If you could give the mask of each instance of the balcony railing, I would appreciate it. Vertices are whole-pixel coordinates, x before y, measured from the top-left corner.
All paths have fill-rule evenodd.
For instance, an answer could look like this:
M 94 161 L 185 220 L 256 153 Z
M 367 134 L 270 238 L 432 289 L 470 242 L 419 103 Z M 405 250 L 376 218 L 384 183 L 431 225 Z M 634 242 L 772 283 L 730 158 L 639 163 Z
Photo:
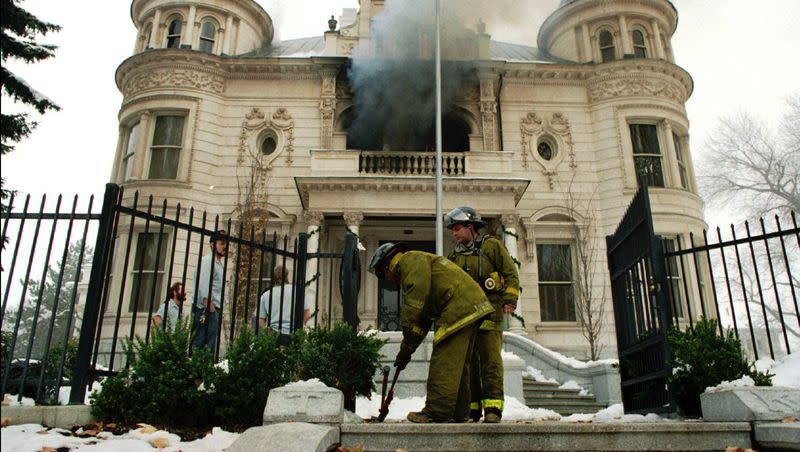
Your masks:
M 383 151 L 363 151 L 359 153 L 358 166 L 359 173 L 374 174 L 409 175 L 435 175 L 435 152 L 408 152 L 394 153 Z M 465 153 L 459 152 L 448 152 L 442 154 L 442 174 L 447 175 L 465 175 Z

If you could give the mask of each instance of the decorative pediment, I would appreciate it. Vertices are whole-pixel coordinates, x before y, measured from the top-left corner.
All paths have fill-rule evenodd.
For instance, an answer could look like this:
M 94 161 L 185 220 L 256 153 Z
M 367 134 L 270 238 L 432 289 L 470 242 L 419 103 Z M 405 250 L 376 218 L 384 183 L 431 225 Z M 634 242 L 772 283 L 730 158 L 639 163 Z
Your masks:
M 285 155 L 287 165 L 291 166 L 293 162 L 294 128 L 294 120 L 286 108 L 279 108 L 267 119 L 266 115 L 260 108 L 254 107 L 246 115 L 241 128 L 238 163 L 243 164 L 247 161 L 255 167 L 265 171 L 271 171 L 273 163 L 278 156 Z M 275 151 L 267 155 L 262 153 L 259 139 L 266 130 L 274 133 L 275 143 Z

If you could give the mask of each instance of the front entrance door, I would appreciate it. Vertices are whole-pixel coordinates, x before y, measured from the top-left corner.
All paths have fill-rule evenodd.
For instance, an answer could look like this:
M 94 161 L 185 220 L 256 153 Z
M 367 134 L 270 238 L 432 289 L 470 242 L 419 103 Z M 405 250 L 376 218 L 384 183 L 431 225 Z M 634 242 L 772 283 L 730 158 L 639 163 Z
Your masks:
M 382 331 L 400 331 L 400 310 L 404 302 L 403 298 L 396 284 L 384 279 L 379 280 L 378 309 L 378 328 Z M 426 251 L 424 252 L 435 253 L 435 241 L 403 241 L 409 246 L 411 250 Z M 381 241 L 380 244 L 386 243 L 388 241 Z

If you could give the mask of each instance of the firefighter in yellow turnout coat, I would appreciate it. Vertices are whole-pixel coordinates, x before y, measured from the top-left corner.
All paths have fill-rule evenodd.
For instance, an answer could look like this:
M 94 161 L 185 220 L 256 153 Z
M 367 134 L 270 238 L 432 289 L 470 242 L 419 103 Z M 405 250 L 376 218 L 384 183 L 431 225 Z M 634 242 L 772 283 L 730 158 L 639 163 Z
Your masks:
M 479 234 L 477 230 L 485 225 L 478 213 L 470 207 L 459 207 L 449 212 L 445 217 L 445 226 L 450 229 L 457 244 L 449 258 L 473 278 L 481 286 L 494 308 L 493 315 L 481 323 L 476 339 L 471 372 L 471 392 L 470 417 L 476 421 L 480 419 L 482 407 L 485 422 L 494 423 L 501 421 L 504 400 L 503 379 L 503 365 L 501 356 L 503 320 L 504 314 L 514 312 L 519 294 L 519 278 L 516 265 L 504 245 L 494 237 Z
M 468 419 L 470 395 L 469 391 L 470 375 L 470 363 L 478 327 L 482 320 L 493 313 L 493 308 L 483 292 L 474 280 L 449 260 L 441 256 L 419 251 L 410 251 L 402 244 L 387 243 L 379 247 L 373 255 L 369 267 L 379 278 L 386 278 L 397 283 L 404 295 L 405 301 L 400 313 L 403 338 L 395 363 L 396 367 L 403 369 L 409 363 L 413 353 L 423 340 L 435 320 L 436 324 L 427 383 L 427 395 L 424 409 L 420 412 L 409 413 L 408 420 L 415 422 L 463 422 Z

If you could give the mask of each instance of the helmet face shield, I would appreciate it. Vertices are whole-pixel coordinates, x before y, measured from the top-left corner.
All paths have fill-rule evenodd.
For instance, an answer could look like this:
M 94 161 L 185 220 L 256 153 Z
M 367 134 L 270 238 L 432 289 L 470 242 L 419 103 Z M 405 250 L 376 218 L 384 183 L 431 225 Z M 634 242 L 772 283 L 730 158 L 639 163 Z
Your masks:
M 408 247 L 402 243 L 387 242 L 387 243 L 380 245 L 374 252 L 367 269 L 381 279 L 385 278 L 385 271 L 390 259 L 398 252 L 403 252 L 408 250 Z
M 449 229 L 452 229 L 455 225 L 460 224 L 464 225 L 473 224 L 478 228 L 486 225 L 476 210 L 470 207 L 463 206 L 461 207 L 457 207 L 446 214 L 444 220 L 444 226 Z

